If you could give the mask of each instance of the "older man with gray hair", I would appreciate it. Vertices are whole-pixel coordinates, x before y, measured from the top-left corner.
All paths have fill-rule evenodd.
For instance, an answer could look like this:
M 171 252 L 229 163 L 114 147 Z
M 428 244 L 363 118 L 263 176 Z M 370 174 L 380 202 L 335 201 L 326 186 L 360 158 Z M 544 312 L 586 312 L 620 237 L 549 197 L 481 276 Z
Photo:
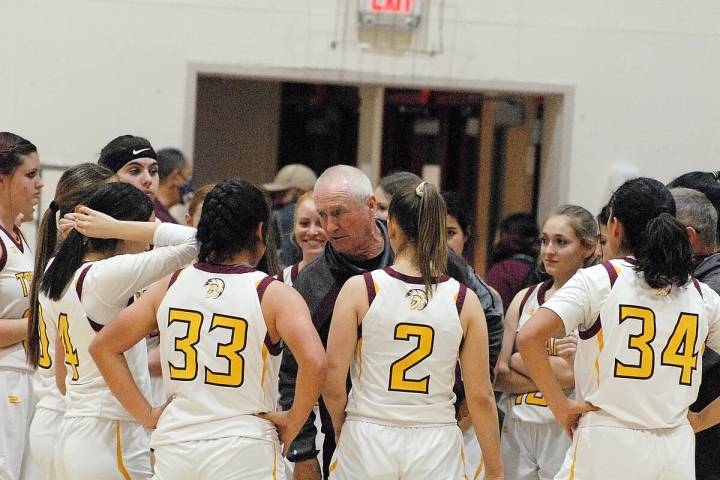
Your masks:
M 370 180 L 360 169 L 345 165 L 339 165 L 327 169 L 317 180 L 314 190 L 314 201 L 328 239 L 324 253 L 301 271 L 294 285 L 308 304 L 315 325 L 324 344 L 326 344 L 335 301 L 342 286 L 350 277 L 389 266 L 394 259 L 385 225 L 374 219 L 376 204 Z M 293 478 L 297 480 L 321 479 L 315 442 L 317 432 L 311 417 L 288 451 L 288 459 L 295 463 Z M 280 403 L 284 409 L 289 408 L 293 401 L 297 366 L 290 350 L 284 349 L 280 375 Z M 321 414 L 325 439 L 323 447 L 324 467 L 326 477 L 330 458 L 335 446 L 330 417 L 321 402 Z
M 294 285 L 308 304 L 314 322 L 322 341 L 326 344 L 334 306 L 339 292 L 343 285 L 350 277 L 390 266 L 394 260 L 385 223 L 374 218 L 377 206 L 370 181 L 362 171 L 354 167 L 339 165 L 328 169 L 319 177 L 314 190 L 314 200 L 328 239 L 325 251 L 316 260 L 301 271 Z M 297 480 L 317 480 L 321 478 L 316 449 L 316 430 L 312 416 L 289 449 L 288 459 L 295 463 L 293 478 Z M 467 276 L 468 267 L 462 258 L 449 251 L 447 274 L 464 283 L 482 298 L 490 297 L 488 287 L 475 275 Z M 488 329 L 491 371 L 500 349 L 503 329 L 501 311 L 496 311 L 492 300 L 483 303 Z M 297 367 L 291 353 L 285 349 L 280 374 L 280 403 L 285 410 L 292 404 Z M 331 456 L 336 446 L 331 420 L 321 400 L 322 430 L 325 434 L 323 448 L 323 473 L 327 479 Z M 456 385 L 459 399 L 463 394 L 461 385 Z
M 693 251 L 695 264 L 694 277 L 705 283 L 720 294 L 720 253 L 716 253 L 718 249 L 717 226 L 718 212 L 705 195 L 699 191 L 686 188 L 674 188 L 670 190 L 676 202 L 676 217 L 686 228 Z M 716 426 L 696 434 L 696 479 L 705 480 L 720 478 L 720 464 L 716 457 L 720 447 L 720 426 Z M 720 390 L 720 355 L 707 347 L 703 353 L 702 366 L 702 382 L 700 386 L 697 399 L 690 409 L 696 412 L 701 410 L 717 397 Z

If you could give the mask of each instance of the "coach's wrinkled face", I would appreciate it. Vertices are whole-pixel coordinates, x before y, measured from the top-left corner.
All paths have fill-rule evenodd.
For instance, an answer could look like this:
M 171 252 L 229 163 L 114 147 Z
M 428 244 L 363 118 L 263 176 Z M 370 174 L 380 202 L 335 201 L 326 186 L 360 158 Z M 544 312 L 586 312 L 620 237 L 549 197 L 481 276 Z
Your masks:
M 318 182 L 315 187 L 314 194 L 315 205 L 326 233 L 327 239 L 338 252 L 350 256 L 360 256 L 366 249 L 368 243 L 372 241 L 373 218 L 376 206 L 376 201 L 372 195 L 362 204 L 350 193 L 347 182 Z

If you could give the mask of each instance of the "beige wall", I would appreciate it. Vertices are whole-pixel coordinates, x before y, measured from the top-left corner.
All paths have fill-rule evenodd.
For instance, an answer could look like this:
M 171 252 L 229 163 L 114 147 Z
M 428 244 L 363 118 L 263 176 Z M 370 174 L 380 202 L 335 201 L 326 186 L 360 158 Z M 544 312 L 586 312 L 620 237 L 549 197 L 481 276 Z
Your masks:
M 545 146 L 551 171 L 544 167 L 541 203 L 574 202 L 597 211 L 607 198 L 607 183 L 615 164 L 632 166 L 641 173 L 667 180 L 687 170 L 717 168 L 720 137 L 716 132 L 720 119 L 720 33 L 720 11 L 715 0 L 675 2 L 608 0 L 602 2 L 505 0 L 429 0 L 433 12 L 419 50 L 435 50 L 433 56 L 413 50 L 389 52 L 358 41 L 354 28 L 356 2 L 331 0 L 263 2 L 252 0 L 67 0 L 60 2 L 37 0 L 0 0 L 4 28 L 0 29 L 3 65 L 0 69 L 0 126 L 31 138 L 39 147 L 42 159 L 73 163 L 95 159 L 100 147 L 116 135 L 129 132 L 147 136 L 155 145 L 191 148 L 194 125 L 194 69 L 242 74 L 253 73 L 356 83 L 565 93 L 573 97 L 558 104 L 563 110 L 555 115 L 555 124 L 562 127 Z M 438 14 L 440 4 L 446 6 L 441 18 Z
M 203 76 L 198 80 L 197 87 L 194 157 L 194 179 L 198 185 L 233 177 L 238 177 L 257 183 L 269 182 L 274 177 L 276 168 L 280 110 L 280 84 L 276 82 L 235 79 Z

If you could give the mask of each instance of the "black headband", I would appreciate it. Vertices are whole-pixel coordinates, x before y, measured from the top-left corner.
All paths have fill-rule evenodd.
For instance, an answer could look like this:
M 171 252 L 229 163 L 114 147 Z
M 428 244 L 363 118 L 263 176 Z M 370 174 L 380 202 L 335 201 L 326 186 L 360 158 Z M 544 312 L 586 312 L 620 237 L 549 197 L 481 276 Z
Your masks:
M 136 148 L 129 148 L 114 152 L 101 159 L 99 163 L 108 167 L 114 172 L 116 172 L 129 162 L 139 158 L 151 158 L 157 160 L 157 156 L 155 150 L 149 146 L 144 147 L 140 146 Z

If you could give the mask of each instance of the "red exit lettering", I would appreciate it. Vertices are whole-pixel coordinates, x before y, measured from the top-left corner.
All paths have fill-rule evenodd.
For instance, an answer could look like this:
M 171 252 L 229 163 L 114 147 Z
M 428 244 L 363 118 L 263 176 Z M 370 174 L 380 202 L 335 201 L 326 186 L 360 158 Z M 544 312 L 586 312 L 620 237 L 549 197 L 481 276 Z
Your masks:
M 405 13 L 411 13 L 413 4 L 415 0 L 371 0 L 371 10 L 374 12 Z

